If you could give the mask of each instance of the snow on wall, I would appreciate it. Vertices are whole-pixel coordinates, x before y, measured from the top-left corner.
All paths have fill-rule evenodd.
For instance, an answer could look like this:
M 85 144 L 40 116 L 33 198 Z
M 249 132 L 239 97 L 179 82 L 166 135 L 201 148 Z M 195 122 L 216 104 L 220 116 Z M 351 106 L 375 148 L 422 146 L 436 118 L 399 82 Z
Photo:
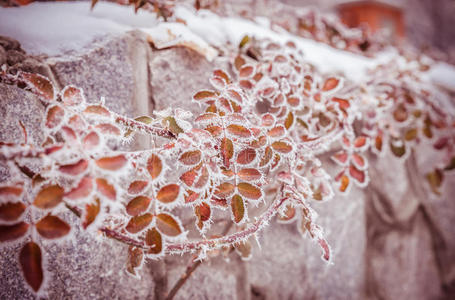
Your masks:
M 157 48 L 163 48 L 175 45 L 184 45 L 198 51 L 210 61 L 219 53 L 211 45 L 221 47 L 229 41 L 236 46 L 243 36 L 247 34 L 258 37 L 265 37 L 280 42 L 292 40 L 303 49 L 306 59 L 324 73 L 344 73 L 346 77 L 354 81 L 361 82 L 368 70 L 396 55 L 393 50 L 388 50 L 381 53 L 375 58 L 369 58 L 333 48 L 325 44 L 308 39 L 297 37 L 286 32 L 277 32 L 270 29 L 267 21 L 259 17 L 256 22 L 237 18 L 223 18 L 204 10 L 197 12 L 187 7 L 177 7 L 175 13 L 176 17 L 185 21 L 187 25 L 179 23 L 160 23 L 157 19 L 155 14 L 141 9 L 136 15 L 132 7 L 105 2 L 98 3 L 93 11 L 90 10 L 90 2 L 36 2 L 24 7 L 0 9 L 0 35 L 10 36 L 18 40 L 26 51 L 33 55 L 45 54 L 51 56 L 57 56 L 73 51 L 80 51 L 87 47 L 100 36 L 125 32 L 134 29 L 139 29 L 147 33 Z M 449 65 L 439 65 L 429 74 L 432 80 L 448 89 L 455 90 L 455 68 Z

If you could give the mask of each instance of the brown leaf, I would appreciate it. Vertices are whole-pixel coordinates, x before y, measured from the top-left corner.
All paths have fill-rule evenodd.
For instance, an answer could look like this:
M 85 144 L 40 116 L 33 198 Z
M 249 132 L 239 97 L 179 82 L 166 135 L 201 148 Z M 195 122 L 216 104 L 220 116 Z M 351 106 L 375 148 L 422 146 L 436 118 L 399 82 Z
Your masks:
M 116 191 L 114 186 L 110 184 L 109 184 L 107 180 L 103 178 L 97 178 L 96 181 L 98 191 L 104 196 L 111 200 L 116 200 Z
M 243 199 L 240 195 L 237 194 L 233 196 L 231 200 L 231 209 L 234 221 L 236 222 L 234 223 L 239 223 L 244 219 L 245 211 L 245 205 Z
M 208 90 L 204 90 L 197 92 L 193 97 L 193 99 L 198 101 L 203 100 L 211 100 L 215 99 L 217 95 L 216 92 Z
M 292 151 L 292 146 L 289 144 L 285 142 L 281 141 L 277 141 L 277 142 L 272 143 L 272 147 L 275 151 L 286 154 Z
M 72 86 L 67 86 L 61 91 L 62 96 L 62 100 L 64 104 L 64 105 L 69 106 L 79 105 L 85 101 L 82 89 Z
M 148 181 L 138 180 L 136 180 L 131 183 L 128 188 L 128 193 L 134 195 L 138 194 L 144 191 L 144 190 L 148 185 Z
M 196 182 L 195 181 L 194 187 L 199 189 L 204 187 L 207 183 L 209 178 L 209 175 L 207 167 L 204 165 L 201 169 L 199 177 Z
M 126 268 L 127 272 L 135 276 L 137 275 L 135 269 L 141 266 L 141 265 L 143 261 L 143 251 L 140 247 L 129 246 L 128 253 L 128 262 Z
M 174 217 L 168 214 L 162 213 L 157 215 L 156 225 L 159 231 L 163 234 L 169 236 L 176 236 L 182 233 L 180 226 L 177 222 Z
M 231 140 L 227 138 L 223 138 L 221 142 L 221 148 L 220 146 L 221 155 L 223 159 L 223 163 L 226 168 L 229 168 L 230 164 L 230 160 L 233 156 L 234 152 L 233 144 Z
M 147 169 L 152 178 L 152 179 L 156 179 L 160 174 L 162 170 L 162 162 L 160 158 L 157 155 L 153 154 L 149 157 L 149 158 L 147 162 Z
M 16 220 L 22 215 L 25 210 L 26 206 L 21 202 L 6 202 L 8 203 L 4 203 L 0 204 L 0 220 L 5 221 L 12 221 Z
M 322 91 L 328 91 L 332 90 L 337 87 L 339 83 L 339 79 L 332 77 L 326 80 L 322 88 Z
M 427 174 L 426 177 L 430 185 L 432 191 L 437 195 L 441 195 L 439 189 L 441 186 L 444 178 L 443 173 L 440 169 L 435 169 L 435 170 Z
M 82 198 L 89 196 L 93 189 L 93 181 L 91 177 L 85 177 L 80 180 L 80 181 L 77 186 L 65 194 L 65 197 L 70 198 L 68 199 L 74 200 Z
M 250 130 L 243 126 L 234 124 L 232 124 L 227 127 L 227 131 L 231 134 L 237 137 L 243 138 L 247 138 L 251 137 L 251 133 Z
M 185 165 L 195 165 L 199 163 L 201 159 L 201 151 L 199 150 L 195 150 L 193 151 L 189 151 L 182 153 L 179 159 L 180 162 Z
M 22 74 L 21 72 L 22 77 L 27 84 L 32 87 L 32 89 L 38 93 L 44 98 L 49 101 L 54 99 L 54 88 L 50 80 L 42 75 L 23 72 Z
M 195 214 L 198 220 L 197 226 L 202 230 L 203 228 L 203 222 L 209 221 L 211 213 L 211 209 L 209 205 L 207 203 L 203 202 L 201 204 L 196 206 L 195 209 Z
M 251 148 L 246 148 L 238 153 L 237 158 L 237 163 L 244 165 L 247 164 L 251 163 L 256 157 L 256 150 L 255 150 Z
M 182 180 L 187 186 L 191 187 L 196 179 L 197 173 L 195 170 L 196 169 L 191 169 L 191 170 L 184 173 L 180 176 L 180 180 Z
M 43 218 L 36 224 L 36 228 L 39 234 L 43 237 L 49 239 L 54 239 L 62 237 L 68 234 L 71 228 L 67 223 L 63 221 L 59 218 L 55 216 L 48 215 Z
M 57 127 L 62 121 L 64 117 L 65 113 L 65 111 L 58 105 L 54 105 L 48 109 L 45 123 L 46 127 L 51 129 Z
M 233 194 L 235 186 L 232 184 L 228 182 L 224 182 L 217 187 L 215 192 L 214 194 L 218 197 L 222 198 L 226 198 Z
M 100 211 L 100 200 L 97 198 L 95 202 L 96 203 L 87 204 L 85 208 L 85 215 L 83 219 L 84 220 L 82 224 L 83 228 L 85 229 L 93 223 L 98 215 Z
M 176 184 L 170 184 L 161 188 L 158 192 L 156 196 L 157 200 L 163 203 L 169 203 L 174 202 L 177 198 L 179 194 L 180 190 L 180 187 Z
M 33 203 L 36 207 L 43 209 L 47 209 L 52 208 L 56 206 L 61 202 L 64 195 L 64 189 L 57 185 L 52 185 L 50 186 L 44 187 L 37 195 Z
M 2 242 L 11 241 L 19 238 L 25 235 L 28 230 L 29 226 L 30 225 L 24 222 L 20 222 L 12 225 L 0 225 L 0 242 Z
M 145 239 L 145 243 L 150 247 L 148 253 L 157 255 L 161 253 L 162 251 L 162 237 L 155 227 L 154 227 L 147 231 Z
M 88 165 L 88 161 L 84 159 L 82 159 L 77 162 L 73 164 L 64 165 L 59 167 L 59 171 L 65 174 L 76 176 L 82 173 L 87 169 Z
M 130 219 L 129 223 L 126 226 L 126 230 L 131 233 L 137 233 L 141 231 L 147 227 L 151 222 L 153 219 L 153 215 L 149 213 L 147 213 L 143 215 L 136 216 Z
M 278 215 L 279 220 L 284 222 L 288 222 L 292 220 L 293 220 L 296 215 L 296 211 L 295 207 L 291 206 L 292 205 L 287 205 L 285 211 L 284 210 L 284 215 Z
M 118 156 L 109 157 L 105 157 L 97 160 L 96 162 L 97 166 L 101 168 L 106 170 L 115 171 L 121 169 L 128 161 L 125 157 L 124 155 L 116 155 Z
M 266 166 L 269 163 L 273 156 L 273 150 L 268 146 L 265 150 L 264 156 L 261 160 L 259 166 L 260 164 L 260 167 Z
M 23 188 L 18 186 L 4 186 L 0 187 L 0 198 L 2 201 L 13 200 L 17 200 L 18 197 L 22 195 Z
M 35 292 L 39 291 L 43 281 L 42 256 L 40 247 L 36 243 L 32 242 L 27 242 L 22 248 L 19 255 L 19 262 L 25 279 L 28 284 Z
M 150 203 L 152 199 L 148 197 L 143 196 L 140 196 L 136 197 L 130 201 L 129 202 L 126 207 L 126 212 L 131 216 L 137 216 L 145 212 L 149 206 Z
M 292 112 L 289 112 L 284 122 L 284 125 L 287 130 L 293 125 L 294 121 L 294 116 Z
M 242 182 L 237 185 L 238 190 L 241 195 L 249 199 L 257 200 L 258 199 L 262 197 L 262 193 L 260 189 L 256 186 L 249 183 Z

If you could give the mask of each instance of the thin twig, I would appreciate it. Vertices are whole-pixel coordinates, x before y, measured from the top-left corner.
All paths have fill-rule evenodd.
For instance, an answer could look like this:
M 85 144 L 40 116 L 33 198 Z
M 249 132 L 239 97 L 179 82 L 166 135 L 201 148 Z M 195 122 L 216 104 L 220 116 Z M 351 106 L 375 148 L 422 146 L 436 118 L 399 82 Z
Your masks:
M 115 122 L 119 123 L 127 127 L 149 133 L 153 135 L 156 135 L 167 138 L 174 139 L 176 138 L 175 134 L 170 131 L 169 130 L 153 126 L 122 116 L 117 114 L 114 114 Z

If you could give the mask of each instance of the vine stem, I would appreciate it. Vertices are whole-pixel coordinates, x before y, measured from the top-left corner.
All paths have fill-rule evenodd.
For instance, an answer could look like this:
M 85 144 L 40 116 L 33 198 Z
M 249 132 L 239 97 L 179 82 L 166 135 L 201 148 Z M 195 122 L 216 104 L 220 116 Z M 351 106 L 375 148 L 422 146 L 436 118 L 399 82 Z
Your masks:
M 114 115 L 115 122 L 119 123 L 123 125 L 132 129 L 140 130 L 151 134 L 156 135 L 167 138 L 174 139 L 176 138 L 176 135 L 170 131 L 169 130 L 157 127 L 151 126 L 147 124 L 126 117 L 112 112 L 110 113 Z
M 168 244 L 165 249 L 166 254 L 171 254 L 193 252 L 203 248 L 207 251 L 218 249 L 224 246 L 228 246 L 240 240 L 244 240 L 263 229 L 266 225 L 278 211 L 281 206 L 288 200 L 288 197 L 281 198 L 277 197 L 272 203 L 270 207 L 253 223 L 245 229 L 241 231 L 233 233 L 229 235 L 217 238 L 210 239 L 191 242 Z M 126 244 L 142 248 L 148 248 L 148 246 L 143 242 L 136 240 L 116 231 L 106 227 L 98 229 L 108 237 L 119 241 Z

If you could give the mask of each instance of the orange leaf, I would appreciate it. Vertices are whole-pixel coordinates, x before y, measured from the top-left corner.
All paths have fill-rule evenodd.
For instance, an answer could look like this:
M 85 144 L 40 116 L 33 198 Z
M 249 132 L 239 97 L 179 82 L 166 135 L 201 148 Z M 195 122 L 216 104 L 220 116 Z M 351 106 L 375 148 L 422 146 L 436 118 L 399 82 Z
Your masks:
M 272 147 L 275 151 L 286 154 L 292 151 L 292 146 L 289 144 L 285 142 L 281 141 L 277 141 L 272 144 Z
M 246 168 L 241 170 L 236 174 L 238 175 L 240 179 L 247 181 L 256 181 L 260 179 L 261 179 L 262 175 L 261 174 L 257 169 L 251 168 Z
M 353 179 L 354 178 L 357 182 L 361 183 L 364 183 L 366 178 L 364 171 L 361 171 L 358 169 L 353 165 L 351 165 L 349 169 L 349 173 Z
M 48 109 L 46 118 L 46 122 L 45 124 L 47 128 L 53 128 L 59 125 L 62 121 L 64 117 L 65 113 L 65 112 L 60 106 L 56 105 L 54 105 Z
M 332 90 L 337 87 L 339 83 L 339 79 L 332 77 L 326 80 L 323 86 L 322 91 L 328 91 Z
M 54 239 L 62 237 L 68 234 L 71 228 L 67 223 L 63 221 L 59 218 L 55 216 L 48 215 L 43 218 L 36 224 L 36 228 L 39 234 L 45 238 L 50 239 Z
M 0 187 L 0 199 L 5 201 L 6 200 L 15 200 L 20 196 L 21 196 L 23 189 L 22 187 L 12 186 L 2 186 L 4 187 Z
M 235 186 L 232 184 L 228 182 L 224 182 L 218 186 L 214 194 L 219 197 L 222 198 L 226 198 L 233 194 Z
M 191 187 L 193 184 L 197 175 L 197 173 L 194 168 L 191 170 L 184 173 L 180 176 L 180 180 L 182 180 L 187 186 Z
M 147 187 L 148 183 L 147 181 L 137 180 L 131 183 L 128 188 L 128 193 L 133 195 L 141 193 L 146 187 Z
M 276 138 L 276 137 L 280 137 L 284 136 L 285 132 L 285 128 L 283 126 L 279 125 L 269 130 L 267 134 L 268 134 L 268 136 Z
M 178 196 L 180 191 L 180 187 L 176 184 L 170 184 L 161 188 L 158 192 L 156 196 L 157 200 L 163 203 L 170 203 L 176 200 Z
M 145 243 L 150 247 L 148 253 L 153 254 L 160 254 L 162 251 L 162 237 L 155 227 L 153 227 L 153 228 L 147 231 L 145 238 Z
M 182 233 L 182 231 L 179 225 L 173 216 L 172 216 L 168 214 L 162 213 L 157 215 L 156 225 L 159 231 L 163 234 L 169 236 L 176 236 Z
M 253 66 L 251 65 L 244 65 L 239 71 L 239 77 L 243 77 L 244 78 L 249 77 L 253 74 L 255 70 Z
M 76 87 L 72 86 L 67 86 L 61 91 L 63 103 L 67 106 L 79 105 L 85 101 L 82 90 Z
M 149 157 L 149 158 L 147 162 L 147 169 L 152 178 L 152 179 L 156 179 L 160 174 L 162 170 L 162 162 L 160 158 L 157 155 L 153 154 Z
M 57 185 L 52 185 L 44 188 L 38 193 L 33 203 L 36 207 L 43 209 L 53 208 L 54 207 L 58 205 L 62 200 L 64 193 L 64 189 Z
M 234 124 L 232 124 L 227 127 L 227 131 L 231 134 L 238 137 L 243 138 L 248 138 L 252 135 L 251 134 L 250 130 L 243 126 Z
M 7 221 L 12 221 L 16 220 L 22 215 L 25 210 L 26 206 L 23 203 L 19 202 L 6 202 L 8 203 L 4 203 L 0 204 L 0 220 Z
M 98 215 L 100 211 L 100 200 L 97 198 L 95 203 L 89 204 L 86 205 L 85 210 L 85 215 L 83 219 L 84 220 L 82 224 L 83 228 L 85 229 L 93 223 Z
M 193 97 L 193 99 L 198 101 L 201 100 L 210 100 L 215 99 L 217 95 L 216 92 L 208 90 L 204 90 L 197 92 Z
M 233 156 L 234 152 L 233 144 L 231 140 L 227 138 L 223 138 L 221 142 L 221 145 L 220 149 L 223 160 L 223 163 L 226 168 L 229 168 L 230 164 L 230 160 Z
M 68 198 L 72 200 L 88 197 L 92 191 L 93 187 L 93 181 L 91 177 L 85 177 L 80 180 L 80 181 L 77 186 L 64 195 Z
M 347 189 L 349 185 L 349 183 L 350 181 L 348 176 L 344 175 L 342 175 L 340 179 L 340 185 L 339 189 L 341 192 L 345 192 Z
M 88 162 L 89 161 L 82 159 L 77 162 L 73 164 L 65 165 L 59 167 L 59 171 L 66 174 L 75 176 L 80 174 L 86 170 L 88 166 Z
M 151 222 L 153 219 L 153 215 L 149 213 L 147 213 L 143 215 L 136 216 L 130 219 L 129 223 L 126 226 L 126 230 L 131 233 L 137 233 L 141 231 L 147 227 Z
M 264 156 L 261 160 L 260 165 L 260 167 L 266 166 L 269 163 L 273 156 L 273 152 L 271 148 L 271 147 L 268 146 L 265 150 Z
M 32 242 L 27 242 L 22 248 L 19 255 L 19 262 L 24 275 L 26 281 L 31 288 L 36 292 L 39 290 L 42 284 L 44 275 L 43 276 L 42 261 L 42 256 L 40 247 L 36 243 Z
M 246 148 L 238 153 L 237 158 L 237 163 L 245 165 L 250 163 L 254 160 L 256 156 L 256 152 L 254 149 L 250 148 Z
M 195 165 L 199 163 L 201 159 L 201 152 L 200 150 L 196 150 L 194 151 L 189 151 L 182 153 L 179 159 L 180 162 L 185 165 Z
M 19 238 L 25 235 L 28 230 L 29 226 L 30 225 L 24 222 L 20 222 L 12 225 L 0 225 L 0 242 L 4 242 L 14 240 Z
M 292 220 L 296 215 L 296 211 L 295 207 L 291 206 L 292 205 L 287 205 L 286 208 L 285 212 L 284 210 L 284 215 L 278 215 L 279 220 L 284 222 L 288 222 Z
M 198 220 L 197 227 L 198 225 L 199 229 L 203 229 L 203 222 L 208 221 L 210 218 L 211 213 L 211 209 L 209 205 L 207 203 L 203 202 L 201 204 L 195 207 L 195 213 Z
M 107 180 L 103 178 L 97 178 L 96 181 L 98 191 L 104 196 L 111 200 L 115 200 L 116 198 L 116 191 L 114 186 L 110 184 L 109 184 Z
M 118 156 L 109 157 L 105 157 L 97 160 L 96 162 L 97 166 L 101 168 L 106 170 L 115 171 L 121 169 L 127 162 L 127 160 L 124 155 L 116 155 Z
M 150 203 L 152 199 L 148 197 L 143 196 L 140 196 L 136 197 L 130 201 L 129 202 L 126 207 L 126 212 L 131 216 L 137 216 L 145 212 L 149 206 Z
M 27 73 L 23 72 L 22 74 L 21 72 L 22 77 L 26 83 L 30 86 L 38 93 L 47 100 L 49 101 L 54 99 L 54 88 L 50 80 L 42 75 L 36 74 Z
M 239 223 L 244 219 L 245 211 L 245 207 L 244 202 L 241 196 L 237 194 L 233 196 L 231 200 L 231 209 L 235 223 Z
M 242 196 L 247 197 L 245 198 L 256 200 L 262 197 L 262 193 L 260 189 L 256 186 L 248 183 L 242 182 L 237 185 L 238 190 Z
M 366 137 L 364 136 L 360 136 L 355 139 L 353 144 L 355 148 L 360 148 L 366 145 L 367 141 L 368 141 Z
M 294 116 L 292 112 L 289 112 L 288 115 L 285 120 L 284 123 L 285 128 L 288 129 L 293 125 L 294 121 Z

